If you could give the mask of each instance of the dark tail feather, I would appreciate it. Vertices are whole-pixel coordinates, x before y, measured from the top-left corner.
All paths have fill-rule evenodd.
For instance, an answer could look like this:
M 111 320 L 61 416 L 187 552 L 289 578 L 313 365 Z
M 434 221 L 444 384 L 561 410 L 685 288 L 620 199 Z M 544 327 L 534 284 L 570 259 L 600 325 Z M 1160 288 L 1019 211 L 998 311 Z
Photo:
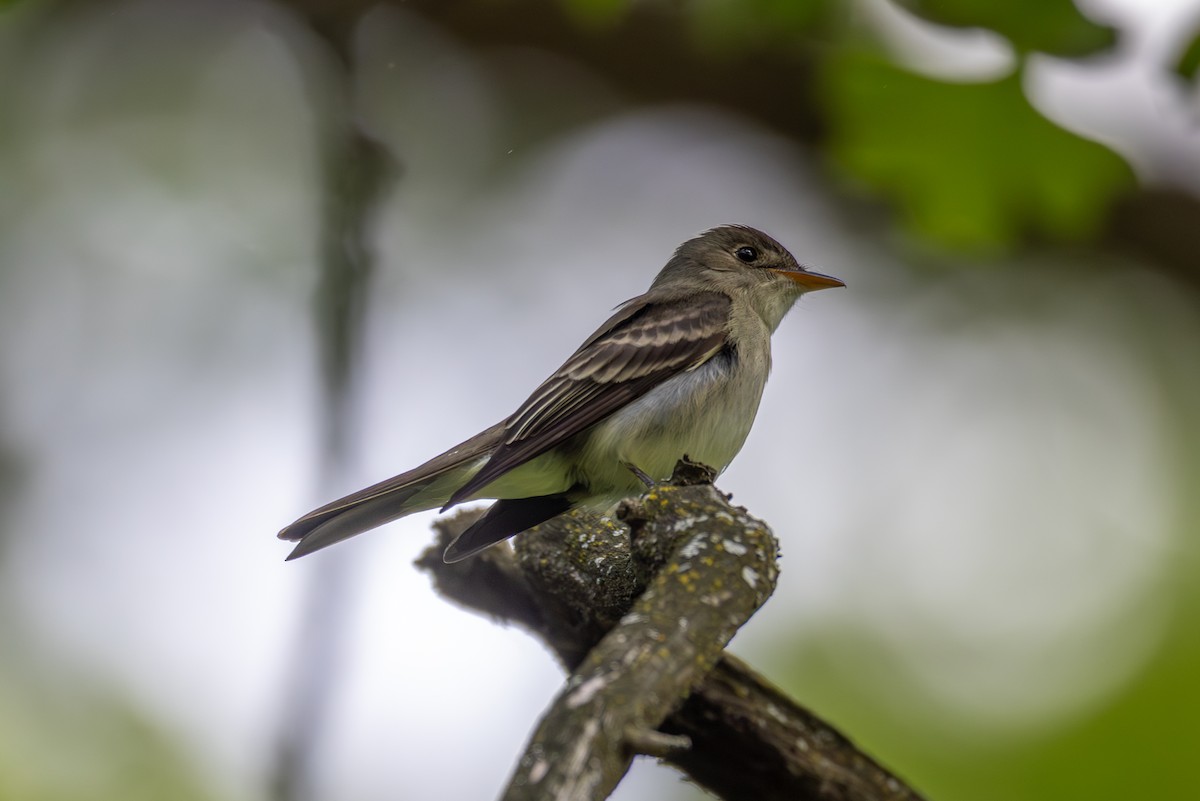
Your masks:
M 340 507 L 311 513 L 282 531 L 279 538 L 300 541 L 284 561 L 289 561 L 327 547 L 350 537 L 417 511 L 417 507 L 408 507 L 404 503 L 422 487 L 417 486 L 411 488 L 347 503 L 343 501 Z
M 573 505 L 566 493 L 518 499 L 497 500 L 483 516 L 465 531 L 448 546 L 443 557 L 445 563 L 454 563 L 467 558 L 503 540 L 567 511 Z
M 451 491 L 469 479 L 495 446 L 505 427 L 501 422 L 411 470 L 329 503 L 303 516 L 279 532 L 279 538 L 300 542 L 287 558 L 294 559 L 409 514 L 443 505 Z

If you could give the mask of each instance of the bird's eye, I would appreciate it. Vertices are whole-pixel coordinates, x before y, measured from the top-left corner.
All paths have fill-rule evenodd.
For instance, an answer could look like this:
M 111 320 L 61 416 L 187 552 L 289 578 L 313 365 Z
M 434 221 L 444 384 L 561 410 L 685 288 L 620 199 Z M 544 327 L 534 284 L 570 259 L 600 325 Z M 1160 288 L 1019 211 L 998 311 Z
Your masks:
M 759 253 L 756 248 L 749 246 L 741 246 L 735 252 L 735 256 L 743 262 L 748 264 L 757 261 L 759 257 Z

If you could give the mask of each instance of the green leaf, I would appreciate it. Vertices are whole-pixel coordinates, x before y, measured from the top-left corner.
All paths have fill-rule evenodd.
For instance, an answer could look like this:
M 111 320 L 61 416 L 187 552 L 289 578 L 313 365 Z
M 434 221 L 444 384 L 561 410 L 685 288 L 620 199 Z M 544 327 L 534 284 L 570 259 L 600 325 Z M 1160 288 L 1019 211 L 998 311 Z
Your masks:
M 989 29 L 1006 37 L 1019 52 L 1037 51 L 1068 57 L 1086 56 L 1110 48 L 1116 43 L 1116 29 L 1094 23 L 1081 14 L 1072 0 L 980 0 L 897 0 L 900 4 L 919 16 L 936 23 L 956 27 L 977 27 Z
M 1187 80 L 1195 81 L 1200 70 L 1200 32 L 1197 33 L 1181 55 L 1174 68 L 1175 73 Z
M 1095 234 L 1115 197 L 1132 187 L 1135 178 L 1127 164 L 1111 150 L 1060 128 L 1038 113 L 1023 95 L 1019 73 L 990 83 L 950 84 L 915 75 L 870 56 L 845 54 L 828 61 L 821 88 L 830 123 L 830 153 L 837 166 L 848 176 L 895 204 L 904 223 L 919 235 L 949 247 L 966 250 L 1000 250 L 1032 235 L 1056 241 L 1083 240 Z

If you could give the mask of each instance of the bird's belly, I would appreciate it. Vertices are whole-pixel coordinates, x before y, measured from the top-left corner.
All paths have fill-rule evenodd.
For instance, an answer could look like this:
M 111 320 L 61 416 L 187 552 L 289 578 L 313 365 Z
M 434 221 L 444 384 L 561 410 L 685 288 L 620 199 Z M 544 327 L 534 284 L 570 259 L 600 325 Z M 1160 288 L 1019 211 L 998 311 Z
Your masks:
M 740 450 L 753 424 L 766 378 L 766 370 L 743 364 L 736 373 L 738 385 L 732 380 L 735 355 L 721 354 L 694 371 L 677 375 L 646 395 L 625 407 L 593 428 L 582 443 L 585 453 L 579 464 L 588 466 L 589 474 L 580 478 L 594 490 L 622 494 L 642 490 L 641 484 L 625 465 L 631 464 L 655 480 L 665 480 L 670 477 L 677 462 L 684 456 L 713 468 L 719 473 L 725 469 Z

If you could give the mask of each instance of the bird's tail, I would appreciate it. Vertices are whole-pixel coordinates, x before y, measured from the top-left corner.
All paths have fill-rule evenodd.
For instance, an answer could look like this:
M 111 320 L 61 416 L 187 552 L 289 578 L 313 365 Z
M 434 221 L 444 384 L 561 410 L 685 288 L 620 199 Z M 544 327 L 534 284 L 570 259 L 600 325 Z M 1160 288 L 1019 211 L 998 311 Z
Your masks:
M 465 559 L 505 539 L 561 514 L 575 505 L 570 492 L 516 499 L 498 499 L 480 519 L 474 523 L 449 544 L 443 556 L 445 563 L 454 563 Z
M 416 512 L 443 506 L 454 492 L 474 475 L 488 458 L 499 436 L 502 426 L 498 424 L 414 469 L 329 503 L 301 517 L 278 533 L 278 537 L 298 543 L 286 559 L 292 560 L 329 546 L 355 535 Z

